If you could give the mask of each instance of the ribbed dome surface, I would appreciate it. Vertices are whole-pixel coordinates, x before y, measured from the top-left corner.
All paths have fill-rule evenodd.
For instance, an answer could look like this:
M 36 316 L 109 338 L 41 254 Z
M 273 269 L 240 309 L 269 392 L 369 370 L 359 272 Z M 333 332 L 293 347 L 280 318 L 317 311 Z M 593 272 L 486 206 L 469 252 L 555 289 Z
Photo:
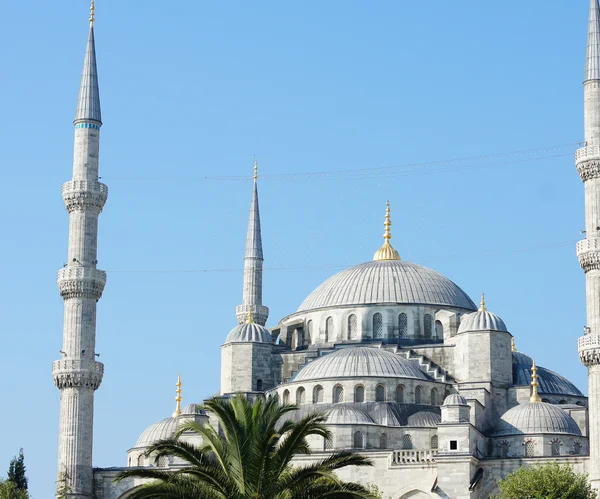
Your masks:
M 537 373 L 539 386 L 538 391 L 542 394 L 570 395 L 577 396 L 583 396 L 582 392 L 572 383 L 562 376 L 548 369 L 538 366 Z M 529 386 L 532 380 L 531 376 L 532 358 L 520 352 L 512 352 L 513 364 L 513 384 L 516 386 Z
M 394 427 L 401 426 L 401 420 L 399 416 L 393 408 L 391 404 L 387 403 L 380 403 L 375 406 L 370 414 L 376 423 L 385 426 L 389 426 Z
M 496 428 L 495 435 L 501 436 L 528 434 L 552 433 L 550 434 L 560 433 L 576 435 L 581 435 L 581 431 L 573 418 L 563 410 L 557 406 L 548 403 L 538 402 L 532 402 L 516 406 L 506 412 L 501 418 Z
M 197 404 L 191 403 L 192 404 L 187 404 L 182 411 L 181 415 L 196 415 L 205 414 L 203 410 L 201 408 L 201 404 Z
M 437 272 L 417 264 L 394 260 L 383 260 L 368 262 L 345 270 L 331 277 L 310 294 L 299 307 L 298 312 L 334 307 L 374 304 L 425 304 L 455 307 L 470 310 L 477 309 L 471 299 L 454 283 Z
M 444 400 L 443 405 L 458 405 L 467 406 L 468 404 L 465 398 L 457 393 L 452 393 L 454 394 L 451 394 Z
M 341 405 L 326 412 L 327 420 L 327 424 L 374 424 L 374 422 L 368 414 L 361 410 L 343 405 Z
M 479 310 L 479 311 L 463 316 L 457 333 L 463 333 L 465 332 L 490 330 L 507 332 L 506 326 L 503 320 L 495 314 L 492 313 L 486 310 L 484 311 Z
M 424 427 L 436 427 L 441 421 L 441 417 L 437 414 L 430 412 L 424 411 L 420 411 L 408 417 L 407 426 Z
M 264 343 L 273 343 L 271 333 L 264 327 L 255 323 L 246 323 L 238 325 L 231 330 L 226 339 L 225 343 L 253 342 Z
M 429 380 L 431 379 L 410 361 L 390 352 L 376 348 L 364 347 L 353 347 L 338 350 L 314 360 L 301 368 L 291 381 L 300 381 L 319 380 L 329 378 L 352 377 L 391 377 Z
M 145 447 L 164 439 L 171 438 L 175 433 L 177 426 L 177 418 L 170 417 L 172 418 L 166 418 L 151 425 L 141 434 L 134 447 Z

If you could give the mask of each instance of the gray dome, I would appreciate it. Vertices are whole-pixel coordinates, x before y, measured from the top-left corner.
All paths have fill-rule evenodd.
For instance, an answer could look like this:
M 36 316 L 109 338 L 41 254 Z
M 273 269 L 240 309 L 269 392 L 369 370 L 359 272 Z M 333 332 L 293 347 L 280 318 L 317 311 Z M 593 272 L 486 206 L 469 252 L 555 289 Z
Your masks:
M 408 417 L 407 426 L 422 427 L 436 427 L 441 422 L 441 418 L 438 414 L 426 411 L 420 411 Z
M 172 438 L 174 436 L 177 426 L 177 418 L 170 417 L 157 422 L 148 427 L 140 436 L 136 442 L 135 447 L 146 447 L 155 443 L 161 440 Z
M 582 392 L 571 382 L 562 376 L 548 369 L 538 366 L 537 373 L 539 386 L 538 390 L 540 394 L 548 394 L 578 396 L 583 397 Z M 532 358 L 520 352 L 512 352 L 513 385 L 518 386 L 530 386 L 532 380 L 531 376 Z
M 409 378 L 416 379 L 429 380 L 431 379 L 410 361 L 400 356 L 382 349 L 360 346 L 349 348 L 344 348 L 322 356 L 304 366 L 292 377 L 291 381 L 301 381 L 320 380 L 328 378 L 335 378 L 348 377 L 352 378 L 375 377 Z
M 399 416 L 394 409 L 391 404 L 387 403 L 380 403 L 375 406 L 371 412 L 371 415 L 374 421 L 378 424 L 384 426 L 396 427 L 401 426 L 401 421 Z
M 203 410 L 201 408 L 201 404 L 197 404 L 191 403 L 185 406 L 181 413 L 181 415 L 201 415 L 205 414 Z
M 443 403 L 443 405 L 455 405 L 468 406 L 468 404 L 465 398 L 459 394 L 455 393 L 453 393 L 446 397 L 446 398 Z
M 366 412 L 355 408 L 343 405 L 339 405 L 326 412 L 327 420 L 327 424 L 374 424 L 374 422 Z
M 326 308 L 359 305 L 382 304 L 424 304 L 454 307 L 470 310 L 476 310 L 474 303 L 457 285 L 437 272 L 417 264 L 395 260 L 382 260 L 364 263 L 338 273 L 327 280 L 309 295 L 299 307 L 298 312 Z
M 247 323 L 237 325 L 231 330 L 226 339 L 225 343 L 253 342 L 264 343 L 274 343 L 270 332 L 264 327 L 255 323 Z
M 539 402 L 532 402 L 524 404 L 518 405 L 507 411 L 501 418 L 493 435 L 501 436 L 548 433 L 553 434 L 564 433 L 562 434 L 581 435 L 581 431 L 574 419 L 558 406 L 547 403 Z
M 503 320 L 495 314 L 492 313 L 486 310 L 479 310 L 475 312 L 462 317 L 457 334 L 466 332 L 490 330 L 507 332 L 506 326 Z

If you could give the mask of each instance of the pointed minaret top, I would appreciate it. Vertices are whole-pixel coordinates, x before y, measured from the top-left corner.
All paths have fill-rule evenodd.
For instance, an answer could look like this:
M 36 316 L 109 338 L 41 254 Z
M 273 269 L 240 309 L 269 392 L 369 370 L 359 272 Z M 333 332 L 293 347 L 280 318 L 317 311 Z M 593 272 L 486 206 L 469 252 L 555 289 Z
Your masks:
M 255 184 L 258 178 L 258 162 L 255 156 L 254 161 L 254 175 L 253 177 L 254 179 Z
M 177 417 L 181 415 L 181 403 L 182 399 L 181 395 L 182 391 L 181 388 L 182 384 L 181 381 L 180 374 L 178 374 L 178 379 L 176 385 L 177 389 L 176 390 L 176 409 L 172 415 L 173 418 Z
M 486 312 L 487 310 L 485 304 L 485 295 L 482 291 L 480 306 L 479 311 L 482 312 Z
M 76 124 L 84 122 L 102 125 L 101 116 L 100 99 L 96 58 L 94 29 L 95 17 L 95 4 L 92 0 L 90 11 L 90 26 L 88 40 L 85 57 L 75 118 L 74 123 Z
M 386 212 L 384 224 L 385 228 L 383 238 L 384 236 L 384 243 L 382 247 L 376 252 L 373 259 L 374 261 L 389 260 L 400 260 L 400 256 L 398 252 L 394 249 L 390 243 L 390 239 L 392 238 L 391 229 L 390 204 L 388 200 L 386 203 Z
M 600 8 L 598 0 L 591 0 L 588 31 L 586 68 L 584 81 L 595 80 L 600 80 Z
M 260 218 L 257 183 L 258 173 L 258 163 L 256 159 L 254 161 L 254 186 L 251 203 L 246 243 L 245 258 L 263 259 L 263 255 L 261 229 Z
M 538 393 L 538 389 L 539 383 L 538 385 L 537 367 L 534 359 L 531 370 L 532 372 L 532 380 L 531 384 L 532 388 L 530 399 L 530 402 L 541 402 L 541 399 Z

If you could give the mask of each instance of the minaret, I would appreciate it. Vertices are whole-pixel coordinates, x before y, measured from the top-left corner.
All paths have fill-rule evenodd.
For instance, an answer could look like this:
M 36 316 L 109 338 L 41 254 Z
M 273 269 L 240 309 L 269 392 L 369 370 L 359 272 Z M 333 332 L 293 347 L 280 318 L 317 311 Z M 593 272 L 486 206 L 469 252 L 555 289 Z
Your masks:
M 64 304 L 63 344 L 60 353 L 63 359 L 53 362 L 53 381 L 60 391 L 60 414 L 58 464 L 58 487 L 69 490 L 69 498 L 93 498 L 92 450 L 94 401 L 94 393 L 101 383 L 103 372 L 103 364 L 95 360 L 96 305 L 102 294 L 106 280 L 106 273 L 97 269 L 97 248 L 98 218 L 107 198 L 107 187 L 98 181 L 99 149 L 101 118 L 94 35 L 95 7 L 92 0 L 89 34 L 74 124 L 75 129 L 74 146 L 73 179 L 63 184 L 62 195 L 70 220 L 67 264 L 58 272 L 58 285 Z
M 577 243 L 577 256 L 586 276 L 587 325 L 584 330 L 584 335 L 579 339 L 578 348 L 581 361 L 588 369 L 588 389 L 590 458 L 588 471 L 592 485 L 596 488 L 600 488 L 600 11 L 598 0 L 591 0 L 588 34 L 587 53 L 584 84 L 585 145 L 576 152 L 576 163 L 577 169 L 584 183 L 585 193 L 585 206 L 586 238 Z
M 250 311 L 256 323 L 265 326 L 269 312 L 268 308 L 262 305 L 262 290 L 263 256 L 261 231 L 259 207 L 257 183 L 258 175 L 258 164 L 256 160 L 254 162 L 254 181 L 247 235 L 244 262 L 244 273 L 243 296 L 242 304 L 236 307 L 236 316 L 239 324 L 245 323 Z

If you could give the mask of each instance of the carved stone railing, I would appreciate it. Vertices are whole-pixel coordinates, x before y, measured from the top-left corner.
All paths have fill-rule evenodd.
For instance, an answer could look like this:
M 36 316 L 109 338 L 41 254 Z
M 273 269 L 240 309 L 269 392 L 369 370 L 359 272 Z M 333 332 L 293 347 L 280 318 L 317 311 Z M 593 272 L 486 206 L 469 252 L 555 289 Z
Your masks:
M 67 267 L 59 270 L 58 275 L 58 284 L 60 293 L 63 299 L 74 298 L 89 298 L 99 300 L 101 296 L 106 283 L 106 272 L 94 268 L 78 267 Z
M 600 177 L 600 146 L 589 146 L 578 149 L 575 154 L 576 166 L 581 178 L 584 182 L 590 179 Z
M 435 460 L 438 454 L 438 450 L 432 449 L 427 450 L 394 450 L 389 457 L 389 462 L 390 466 L 400 466 L 414 464 L 426 464 L 435 462 Z
M 64 359 L 53 362 L 53 376 L 55 385 L 60 389 L 78 387 L 87 387 L 96 390 L 100 385 L 103 377 L 104 369 L 104 365 L 100 362 L 88 360 L 77 360 Z
M 600 364 L 600 334 L 588 334 L 578 339 L 578 349 L 581 362 L 587 366 L 596 365 Z
M 592 270 L 600 270 L 600 238 L 590 237 L 576 243 L 576 250 L 579 261 L 582 268 L 585 272 Z
M 108 194 L 108 187 L 104 184 L 97 181 L 73 180 L 64 183 L 62 189 L 62 196 L 67 210 L 70 213 L 77 210 L 90 210 L 99 213 L 101 212 L 106 202 Z

